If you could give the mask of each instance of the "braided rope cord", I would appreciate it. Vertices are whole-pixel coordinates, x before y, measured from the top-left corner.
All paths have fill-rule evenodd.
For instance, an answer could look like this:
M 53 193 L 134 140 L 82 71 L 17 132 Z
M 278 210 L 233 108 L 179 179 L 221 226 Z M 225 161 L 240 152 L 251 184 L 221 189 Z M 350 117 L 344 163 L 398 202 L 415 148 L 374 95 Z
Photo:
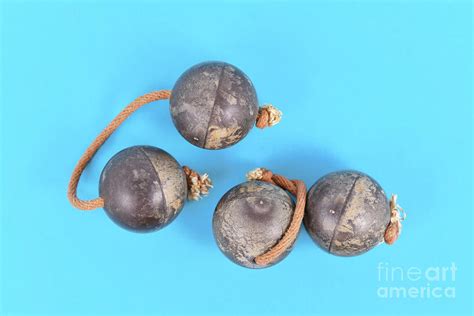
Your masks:
M 304 182 L 299 180 L 290 180 L 283 176 L 282 175 L 274 174 L 270 171 L 265 169 L 259 168 L 249 173 L 247 176 L 249 180 L 261 180 L 276 185 L 289 192 L 296 198 L 296 203 L 292 218 L 288 227 L 282 237 L 271 249 L 255 258 L 255 263 L 262 266 L 270 264 L 276 260 L 293 245 L 298 235 L 304 215 L 307 191 Z

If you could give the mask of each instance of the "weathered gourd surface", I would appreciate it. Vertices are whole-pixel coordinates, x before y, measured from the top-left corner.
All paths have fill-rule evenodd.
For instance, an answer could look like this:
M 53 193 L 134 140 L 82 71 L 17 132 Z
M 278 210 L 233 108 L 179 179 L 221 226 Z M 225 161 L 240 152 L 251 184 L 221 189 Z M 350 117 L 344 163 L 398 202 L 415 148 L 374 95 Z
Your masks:
M 254 124 L 258 113 L 258 102 L 256 93 L 253 85 L 249 78 L 240 70 L 234 66 L 221 62 L 206 62 L 194 66 L 181 75 L 173 88 L 170 100 L 170 109 L 173 121 L 180 134 L 191 143 L 199 147 L 209 149 L 220 149 L 233 145 L 245 137 Z
M 264 253 L 276 244 L 282 237 L 289 225 L 294 211 L 294 203 L 286 191 L 274 185 L 259 181 L 249 181 L 236 186 L 227 192 L 221 199 L 216 208 L 213 219 L 213 230 L 215 238 L 220 249 L 229 259 L 238 264 L 250 268 L 261 268 L 270 266 L 280 261 L 287 256 L 291 249 L 289 249 L 271 264 L 264 266 L 255 265 L 254 258 Z
M 341 171 L 329 174 L 317 181 L 308 192 L 304 224 L 312 239 L 322 248 L 330 253 L 342 256 L 352 256 L 364 253 L 383 241 L 384 233 L 390 221 L 390 210 L 388 201 L 383 190 L 377 182 L 367 175 L 356 171 Z
M 100 179 L 99 192 L 105 203 L 104 208 L 111 219 L 124 228 L 135 231 L 144 232 L 156 230 L 162 228 L 171 222 L 179 213 L 184 205 L 187 193 L 187 188 L 185 174 L 178 162 L 170 155 L 161 149 L 149 146 L 135 146 L 123 150 L 111 158 L 102 172 Z

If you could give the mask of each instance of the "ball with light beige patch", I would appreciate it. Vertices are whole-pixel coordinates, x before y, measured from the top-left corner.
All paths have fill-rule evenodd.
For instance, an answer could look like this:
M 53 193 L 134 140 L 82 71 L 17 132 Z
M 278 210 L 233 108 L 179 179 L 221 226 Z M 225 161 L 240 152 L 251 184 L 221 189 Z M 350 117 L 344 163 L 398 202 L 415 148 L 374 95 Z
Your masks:
M 374 179 L 363 173 L 356 171 L 341 171 L 328 174 L 317 181 L 308 192 L 304 221 L 306 229 L 316 244 L 330 253 L 341 256 L 355 256 L 366 252 L 384 241 L 384 233 L 390 222 L 390 207 L 384 191 Z
M 251 81 L 241 70 L 234 66 L 223 62 L 206 62 L 193 66 L 180 76 L 173 88 L 170 100 L 170 110 L 173 122 L 181 135 L 193 145 L 207 149 L 221 149 L 234 145 L 246 136 L 255 123 L 258 112 L 258 102 L 255 89 Z
M 291 252 L 292 246 L 274 261 L 267 265 L 259 265 L 255 263 L 255 258 L 271 249 L 283 236 L 290 224 L 294 211 L 294 203 L 286 191 L 275 185 L 260 181 L 248 181 L 232 188 L 221 198 L 215 210 L 213 218 L 213 230 L 215 239 L 219 248 L 227 258 L 239 265 L 249 268 L 263 268 L 271 266 L 283 260 Z
M 155 147 L 147 146 L 135 146 L 124 149 L 111 158 L 104 168 L 100 178 L 99 193 L 105 204 L 104 208 L 108 216 L 120 226 L 131 231 L 142 232 L 154 231 L 164 227 L 174 220 L 183 208 L 187 194 L 187 185 L 184 171 L 177 161 L 165 151 Z

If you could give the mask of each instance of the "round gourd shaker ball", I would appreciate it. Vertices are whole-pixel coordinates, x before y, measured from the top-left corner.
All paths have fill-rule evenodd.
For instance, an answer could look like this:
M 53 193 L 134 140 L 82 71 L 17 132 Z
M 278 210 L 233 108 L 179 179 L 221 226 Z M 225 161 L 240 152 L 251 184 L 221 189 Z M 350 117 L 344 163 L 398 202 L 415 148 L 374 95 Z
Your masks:
M 194 66 L 183 73 L 174 85 L 170 99 L 170 108 L 172 119 L 177 129 L 182 136 L 191 143 L 199 147 L 207 149 L 221 149 L 235 144 L 245 137 L 256 122 L 259 111 L 257 96 L 255 89 L 251 81 L 241 70 L 234 66 L 223 62 L 205 62 Z M 270 106 L 265 107 L 268 123 L 264 127 L 278 123 L 281 112 Z
M 294 203 L 286 191 L 275 185 L 260 181 L 250 181 L 238 185 L 229 190 L 220 200 L 213 215 L 213 233 L 218 246 L 225 256 L 239 265 L 249 268 L 262 268 L 270 266 L 280 261 L 287 256 L 291 248 L 278 257 L 273 263 L 263 266 L 255 263 L 255 258 L 272 248 L 282 237 L 289 225 L 294 211 Z
M 308 192 L 304 222 L 305 227 L 316 244 L 330 253 L 341 256 L 353 256 L 365 253 L 383 241 L 386 230 L 393 220 L 399 220 L 395 201 L 395 210 L 389 203 L 382 188 L 376 181 L 366 174 L 355 171 L 341 171 L 328 174 L 317 181 Z
M 164 150 L 149 146 L 135 146 L 124 149 L 111 158 L 104 168 L 100 177 L 99 194 L 104 200 L 104 208 L 109 217 L 120 226 L 130 230 L 143 232 L 157 230 L 172 222 L 183 208 L 187 194 L 187 185 L 186 176 L 183 169 L 175 159 Z

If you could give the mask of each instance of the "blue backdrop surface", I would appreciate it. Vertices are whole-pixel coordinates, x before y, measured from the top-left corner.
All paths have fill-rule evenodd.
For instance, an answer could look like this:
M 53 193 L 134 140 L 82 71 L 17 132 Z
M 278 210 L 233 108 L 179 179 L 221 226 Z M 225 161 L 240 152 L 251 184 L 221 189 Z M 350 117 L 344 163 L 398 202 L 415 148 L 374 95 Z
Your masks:
M 119 315 L 193 315 L 418 314 L 472 314 L 472 7 L 469 1 L 203 2 L 154 2 L 150 1 L 94 2 L 9 2 L 2 2 L 1 25 L 1 180 L 0 313 L 6 315 Z M 208 198 L 187 204 L 180 216 L 167 228 L 152 234 L 133 234 L 114 225 L 102 210 L 84 212 L 75 210 L 66 200 L 66 186 L 75 163 L 98 132 L 132 99 L 155 89 L 170 89 L 180 74 L 191 65 L 208 60 L 228 61 L 245 71 L 255 84 L 261 103 L 272 102 L 285 113 L 280 125 L 263 131 L 255 129 L 238 145 L 222 151 L 204 151 L 187 143 L 173 127 L 166 101 L 146 105 L 125 122 L 96 155 L 83 176 L 79 189 L 80 197 L 97 197 L 99 172 L 111 156 L 127 146 L 144 144 L 162 147 L 182 163 L 210 173 L 216 186 Z M 334 257 L 317 248 L 303 229 L 292 253 L 282 263 L 265 270 L 248 270 L 233 264 L 220 253 L 212 236 L 211 221 L 216 202 L 231 187 L 243 181 L 246 171 L 262 165 L 284 175 L 304 180 L 308 186 L 328 172 L 351 168 L 366 172 L 379 181 L 387 193 L 399 193 L 399 201 L 408 214 L 401 237 L 394 246 L 382 245 L 361 256 L 350 258 Z

